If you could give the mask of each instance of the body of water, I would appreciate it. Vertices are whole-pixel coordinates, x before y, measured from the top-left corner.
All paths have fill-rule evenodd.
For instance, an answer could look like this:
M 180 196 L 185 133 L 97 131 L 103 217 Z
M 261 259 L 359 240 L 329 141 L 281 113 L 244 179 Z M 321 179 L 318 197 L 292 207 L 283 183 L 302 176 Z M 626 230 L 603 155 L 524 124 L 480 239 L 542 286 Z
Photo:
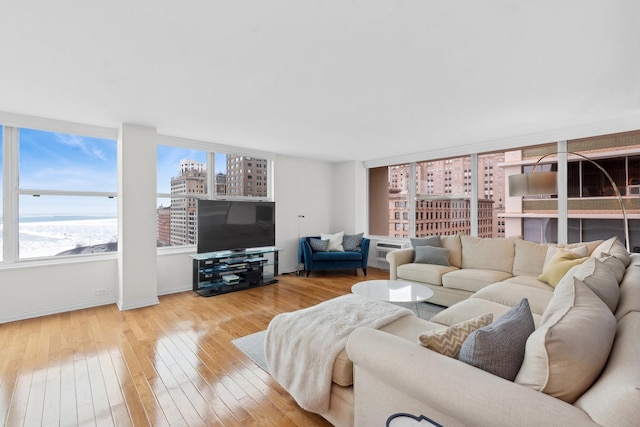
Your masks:
M 107 250 L 105 244 L 117 241 L 117 218 L 101 217 L 59 216 L 39 216 L 19 218 L 19 255 L 20 259 L 55 256 L 63 252 L 82 247 L 96 246 L 94 252 L 103 252 Z M 3 226 L 0 224 L 0 241 L 3 234 Z M 4 250 L 0 244 L 0 253 Z

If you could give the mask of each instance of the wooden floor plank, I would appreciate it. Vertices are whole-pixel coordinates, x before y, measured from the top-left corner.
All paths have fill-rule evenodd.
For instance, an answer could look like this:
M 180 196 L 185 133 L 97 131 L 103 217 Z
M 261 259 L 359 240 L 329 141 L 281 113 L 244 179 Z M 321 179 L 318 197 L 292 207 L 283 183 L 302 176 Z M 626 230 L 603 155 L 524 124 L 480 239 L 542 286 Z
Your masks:
M 282 387 L 230 342 L 234 339 L 265 329 L 274 315 L 307 307 L 350 292 L 351 285 L 366 278 L 351 272 L 318 272 L 308 277 L 298 277 L 292 274 L 279 276 L 279 283 L 209 298 L 200 297 L 191 291 L 160 297 L 160 305 L 122 312 L 114 304 L 0 325 L 0 425 L 86 426 L 203 426 L 326 427 L 331 425 L 320 416 L 302 410 Z M 366 279 L 388 278 L 388 273 L 370 268 Z

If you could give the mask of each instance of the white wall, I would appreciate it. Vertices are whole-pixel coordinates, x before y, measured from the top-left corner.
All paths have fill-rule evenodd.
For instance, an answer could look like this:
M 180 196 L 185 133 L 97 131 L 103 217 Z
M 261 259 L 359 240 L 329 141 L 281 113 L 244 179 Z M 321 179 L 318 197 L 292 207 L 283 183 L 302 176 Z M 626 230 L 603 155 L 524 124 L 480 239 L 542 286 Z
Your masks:
M 335 231 L 343 231 L 348 234 L 367 232 L 366 225 L 366 217 L 367 213 L 366 202 L 367 189 L 366 188 L 366 175 L 367 171 L 362 162 L 353 161 L 334 163 L 332 184 L 333 200 L 332 220 Z
M 332 185 L 333 165 L 328 162 L 285 156 L 277 156 L 275 161 L 274 178 L 276 210 L 276 245 L 284 250 L 280 254 L 279 265 L 280 273 L 294 272 L 297 267 L 297 247 L 298 227 L 300 237 L 336 231 L 332 223 L 334 204 L 333 200 Z M 297 217 L 304 214 L 304 218 Z
M 0 291 L 3 295 L 0 299 L 0 323 L 89 307 L 115 303 L 117 298 L 118 270 L 117 258 L 115 254 L 111 257 L 89 260 L 85 258 L 63 263 L 44 265 L 35 265 L 31 263 L 25 263 L 0 270 Z M 98 296 L 95 291 L 100 289 L 105 290 L 106 294 Z
M 147 243 L 142 254 L 136 245 L 130 246 L 125 261 L 124 279 L 121 280 L 121 255 L 76 258 L 50 264 L 20 263 L 0 269 L 0 323 L 95 306 L 116 303 L 120 297 L 121 289 L 134 291 L 129 302 L 124 301 L 124 308 L 131 308 L 141 302 L 156 303 L 155 295 L 192 290 L 192 261 L 187 252 L 162 253 L 156 257 L 155 241 L 152 249 Z M 280 273 L 294 272 L 297 267 L 297 247 L 298 227 L 301 236 L 340 231 L 333 223 L 334 218 L 348 218 L 352 230 L 358 229 L 359 215 L 356 201 L 365 190 L 354 188 L 353 181 L 360 166 L 350 162 L 336 165 L 327 162 L 286 156 L 277 156 L 274 168 L 274 193 L 276 204 L 276 245 L 284 250 L 280 255 Z M 150 215 L 147 208 L 149 200 L 142 198 L 126 198 L 129 205 L 121 214 L 127 215 L 126 230 L 139 226 L 148 235 L 149 223 L 154 224 L 155 211 Z M 156 156 L 143 156 L 137 159 L 137 168 L 155 167 Z M 148 139 L 148 129 L 128 128 L 136 138 Z M 143 278 L 146 282 L 139 288 L 128 279 Z M 105 290 L 106 294 L 96 296 L 96 290 Z M 342 198 L 339 204 L 334 203 L 334 196 Z M 153 254 L 153 265 L 149 264 L 149 253 Z M 141 210 L 147 211 L 146 215 L 135 214 Z M 126 183 L 120 191 L 128 192 Z M 136 262 L 141 256 L 145 262 Z M 305 215 L 301 220 L 296 215 Z M 137 199 L 143 206 L 137 206 Z M 141 151 L 149 152 L 147 147 Z M 155 204 L 155 193 L 152 198 Z

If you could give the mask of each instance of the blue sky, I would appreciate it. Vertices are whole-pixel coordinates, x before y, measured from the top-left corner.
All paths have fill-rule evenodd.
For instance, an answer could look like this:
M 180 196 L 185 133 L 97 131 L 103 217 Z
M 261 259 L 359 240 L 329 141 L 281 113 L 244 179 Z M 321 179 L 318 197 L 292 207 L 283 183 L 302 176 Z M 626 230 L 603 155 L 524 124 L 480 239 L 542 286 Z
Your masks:
M 19 164 L 20 189 L 30 189 L 117 192 L 117 145 L 115 140 L 111 140 L 21 128 L 20 133 Z M 117 209 L 117 199 L 86 197 L 44 196 L 38 197 L 20 196 L 20 215 L 86 215 L 115 216 Z M 178 175 L 181 160 L 188 158 L 206 164 L 206 152 L 176 147 L 159 146 L 157 157 L 158 192 L 170 193 L 170 179 Z M 216 154 L 216 172 L 226 172 L 226 154 Z M 2 194 L 2 150 L 0 150 L 0 198 Z
M 19 157 L 19 184 L 21 189 L 117 192 L 117 164 L 116 141 L 22 128 L 20 132 Z M 19 206 L 21 216 L 28 215 L 88 215 L 111 216 L 116 214 L 117 206 L 115 199 L 97 198 L 53 196 L 34 197 L 30 196 L 21 196 Z
M 115 140 L 110 140 L 27 129 L 20 129 L 20 138 L 19 164 L 20 172 L 20 189 L 38 189 L 117 192 L 117 156 Z

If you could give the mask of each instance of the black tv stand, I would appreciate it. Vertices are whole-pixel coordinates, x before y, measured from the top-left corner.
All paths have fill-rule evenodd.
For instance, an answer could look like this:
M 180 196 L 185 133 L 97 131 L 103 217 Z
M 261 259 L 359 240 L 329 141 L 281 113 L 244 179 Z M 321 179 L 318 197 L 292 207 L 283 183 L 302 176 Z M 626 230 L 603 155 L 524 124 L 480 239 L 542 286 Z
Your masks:
M 199 295 L 207 297 L 270 284 L 277 282 L 278 268 L 278 254 L 280 249 L 273 247 L 262 247 L 258 248 L 248 248 L 241 251 L 234 250 L 210 252 L 191 255 L 193 259 L 193 290 Z

